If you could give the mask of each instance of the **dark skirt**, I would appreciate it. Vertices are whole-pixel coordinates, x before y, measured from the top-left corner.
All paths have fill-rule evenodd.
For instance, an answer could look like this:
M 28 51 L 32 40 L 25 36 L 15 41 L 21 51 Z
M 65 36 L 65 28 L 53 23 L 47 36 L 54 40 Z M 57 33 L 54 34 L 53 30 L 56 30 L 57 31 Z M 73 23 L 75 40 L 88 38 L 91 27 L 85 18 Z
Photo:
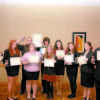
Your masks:
M 19 74 L 19 70 L 20 66 L 10 66 L 5 68 L 7 73 L 7 76 L 14 77 L 14 76 L 18 76 Z
M 88 88 L 93 88 L 94 86 L 94 73 L 86 73 L 81 71 L 81 85 Z
M 62 60 L 57 60 L 57 63 L 55 65 L 55 71 L 56 75 L 64 75 L 64 69 L 65 69 L 64 65 L 64 61 Z
M 38 80 L 39 76 L 39 71 L 35 72 L 29 72 L 25 70 L 24 69 L 24 74 L 26 78 L 26 80 Z
M 44 80 L 51 81 L 55 81 L 56 80 L 55 69 L 54 67 L 44 67 L 43 74 L 42 80 L 43 79 Z
M 45 67 L 44 65 L 43 74 L 51 75 L 55 75 L 55 68 L 53 67 Z
M 56 80 L 56 75 L 51 75 L 43 74 L 43 78 L 41 79 L 52 82 Z

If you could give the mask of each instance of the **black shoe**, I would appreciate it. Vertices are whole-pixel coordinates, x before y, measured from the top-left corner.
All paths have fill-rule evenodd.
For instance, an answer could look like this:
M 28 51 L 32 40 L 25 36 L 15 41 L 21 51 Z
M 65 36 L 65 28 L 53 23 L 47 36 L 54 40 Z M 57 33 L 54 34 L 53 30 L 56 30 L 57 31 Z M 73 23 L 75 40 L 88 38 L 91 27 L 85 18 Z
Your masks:
M 54 98 L 54 95 L 52 93 L 50 97 L 53 98 Z
M 50 99 L 50 95 L 46 95 L 48 96 L 45 98 Z
M 36 98 L 32 98 L 32 100 L 36 100 Z
M 43 89 L 42 94 L 46 94 L 46 91 L 44 90 Z
M 20 95 L 24 94 L 24 91 L 22 91 L 21 90 Z
M 32 100 L 30 98 L 26 100 Z
M 71 98 L 73 98 L 77 96 L 75 94 L 71 94 L 66 97 Z

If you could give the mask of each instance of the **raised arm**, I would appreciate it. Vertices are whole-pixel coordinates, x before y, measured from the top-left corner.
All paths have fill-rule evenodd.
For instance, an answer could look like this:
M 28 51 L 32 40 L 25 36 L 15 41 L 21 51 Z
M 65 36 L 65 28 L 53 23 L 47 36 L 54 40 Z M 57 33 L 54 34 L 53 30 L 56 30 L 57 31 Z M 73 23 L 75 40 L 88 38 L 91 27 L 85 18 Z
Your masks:
M 26 39 L 24 38 L 26 37 L 24 37 L 20 38 L 18 41 L 17 39 L 17 44 L 18 44 Z

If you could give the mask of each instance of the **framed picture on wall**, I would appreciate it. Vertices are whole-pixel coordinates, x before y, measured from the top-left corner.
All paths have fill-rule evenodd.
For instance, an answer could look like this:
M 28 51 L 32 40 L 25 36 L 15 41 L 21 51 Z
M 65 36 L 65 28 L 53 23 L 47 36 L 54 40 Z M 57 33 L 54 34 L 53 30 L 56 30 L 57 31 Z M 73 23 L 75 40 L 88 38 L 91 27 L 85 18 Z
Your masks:
M 76 48 L 76 50 L 79 54 L 80 53 L 84 52 L 84 44 L 86 41 L 86 32 L 72 32 L 72 40 Z

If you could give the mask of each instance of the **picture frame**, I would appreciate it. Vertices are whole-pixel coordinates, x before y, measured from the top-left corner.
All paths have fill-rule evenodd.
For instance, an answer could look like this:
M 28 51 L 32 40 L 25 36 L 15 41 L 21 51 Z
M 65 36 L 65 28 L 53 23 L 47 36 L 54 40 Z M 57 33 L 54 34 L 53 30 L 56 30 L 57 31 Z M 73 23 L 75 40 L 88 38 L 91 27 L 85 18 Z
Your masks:
M 83 51 L 84 53 L 84 44 L 86 41 L 86 32 L 72 32 L 72 40 L 75 46 L 77 52 L 81 54 Z

